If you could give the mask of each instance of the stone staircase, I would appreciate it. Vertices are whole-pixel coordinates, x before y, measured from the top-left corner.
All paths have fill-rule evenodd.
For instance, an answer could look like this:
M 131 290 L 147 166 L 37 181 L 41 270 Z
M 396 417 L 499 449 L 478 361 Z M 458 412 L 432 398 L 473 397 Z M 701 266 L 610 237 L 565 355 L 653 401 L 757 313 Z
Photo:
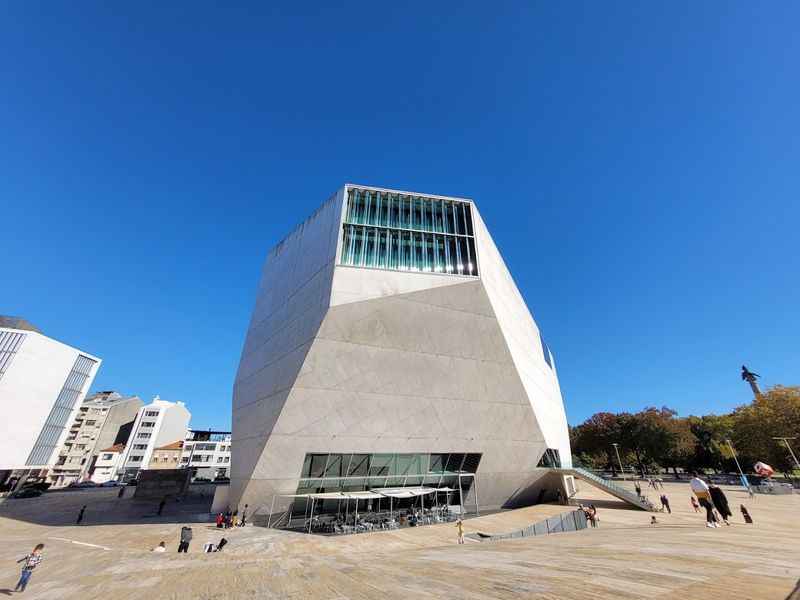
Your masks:
M 571 468 L 551 469 L 562 475 L 571 475 L 607 493 L 640 509 L 651 512 L 657 512 L 657 508 L 647 500 L 611 481 L 603 478 L 587 470 L 576 467 Z

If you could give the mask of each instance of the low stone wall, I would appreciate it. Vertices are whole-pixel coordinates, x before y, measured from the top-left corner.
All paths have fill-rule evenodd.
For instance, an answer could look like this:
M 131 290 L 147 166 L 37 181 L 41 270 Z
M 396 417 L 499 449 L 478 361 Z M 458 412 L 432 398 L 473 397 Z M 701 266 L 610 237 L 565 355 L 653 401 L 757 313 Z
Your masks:
M 157 470 L 142 470 L 139 475 L 133 499 L 140 500 L 159 500 L 165 498 L 173 498 L 186 495 L 189 488 L 191 472 L 187 469 L 161 469 Z

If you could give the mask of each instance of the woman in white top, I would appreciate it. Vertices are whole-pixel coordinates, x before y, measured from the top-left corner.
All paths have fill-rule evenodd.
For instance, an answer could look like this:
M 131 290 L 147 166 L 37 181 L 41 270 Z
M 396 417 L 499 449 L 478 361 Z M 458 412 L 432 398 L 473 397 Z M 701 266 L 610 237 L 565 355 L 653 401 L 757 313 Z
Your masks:
M 714 506 L 712 502 L 708 485 L 703 480 L 699 478 L 698 474 L 695 472 L 690 482 L 690 487 L 697 498 L 701 506 L 705 507 L 707 521 L 706 526 L 710 528 L 720 527 L 714 515 Z

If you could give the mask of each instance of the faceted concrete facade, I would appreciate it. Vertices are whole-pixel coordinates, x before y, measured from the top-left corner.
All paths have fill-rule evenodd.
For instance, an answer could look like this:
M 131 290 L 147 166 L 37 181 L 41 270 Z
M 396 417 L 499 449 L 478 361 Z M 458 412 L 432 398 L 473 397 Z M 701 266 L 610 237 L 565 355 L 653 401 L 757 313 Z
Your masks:
M 546 448 L 559 450 L 563 467 L 571 464 L 566 420 L 554 363 L 545 361 L 539 331 L 474 204 L 472 210 L 479 276 L 424 272 L 404 272 L 341 265 L 342 225 L 349 186 L 345 186 L 268 254 L 234 386 L 231 506 L 249 504 L 252 511 L 269 510 L 276 495 L 275 511 L 285 509 L 290 499 L 280 497 L 296 493 L 306 453 L 482 453 L 482 458 L 465 504 L 472 502 L 477 491 L 482 509 L 531 503 L 548 470 L 536 468 Z

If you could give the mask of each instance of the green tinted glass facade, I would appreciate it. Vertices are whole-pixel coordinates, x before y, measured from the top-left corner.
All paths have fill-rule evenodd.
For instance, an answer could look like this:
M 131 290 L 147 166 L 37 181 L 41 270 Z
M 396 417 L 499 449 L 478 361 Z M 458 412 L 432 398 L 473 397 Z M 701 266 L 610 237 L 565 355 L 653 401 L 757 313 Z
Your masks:
M 478 270 L 470 203 L 357 188 L 349 188 L 342 235 L 341 265 L 383 269 L 477 276 Z
M 481 459 L 481 453 L 450 453 L 422 454 L 388 453 L 366 454 L 323 454 L 306 454 L 297 493 L 339 492 L 368 490 L 372 488 L 421 486 L 461 488 L 465 493 L 469 490 Z

